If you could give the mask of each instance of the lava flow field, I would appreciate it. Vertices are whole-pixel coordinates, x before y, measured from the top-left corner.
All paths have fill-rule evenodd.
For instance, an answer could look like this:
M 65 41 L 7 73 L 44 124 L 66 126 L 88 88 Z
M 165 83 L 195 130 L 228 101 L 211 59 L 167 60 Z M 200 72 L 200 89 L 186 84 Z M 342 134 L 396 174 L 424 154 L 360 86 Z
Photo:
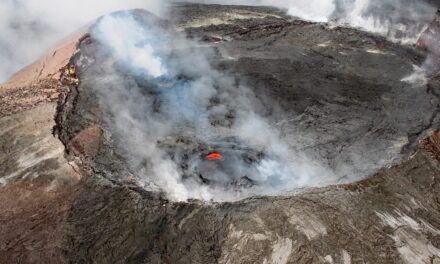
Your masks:
M 381 36 L 341 25 L 308 22 L 286 15 L 283 10 L 268 7 L 174 4 L 168 21 L 143 10 L 120 11 L 101 17 L 88 30 L 40 62 L 30 66 L 2 86 L 0 112 L 0 163 L 0 200 L 0 263 L 14 258 L 29 263 L 313 263 L 437 263 L 440 259 L 440 114 L 440 80 L 437 74 L 423 75 L 419 71 L 429 55 L 428 51 Z M 36 71 L 32 67 L 40 69 L 38 81 L 27 82 L 22 77 Z

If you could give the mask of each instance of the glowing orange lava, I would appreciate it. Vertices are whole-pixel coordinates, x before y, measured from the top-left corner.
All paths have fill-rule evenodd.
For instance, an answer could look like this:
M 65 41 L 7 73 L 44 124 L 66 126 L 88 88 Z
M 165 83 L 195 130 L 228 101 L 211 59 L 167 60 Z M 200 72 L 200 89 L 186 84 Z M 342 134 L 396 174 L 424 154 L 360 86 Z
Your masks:
M 211 152 L 213 153 L 209 153 L 206 157 L 207 160 L 218 160 L 223 158 L 223 157 L 220 153 L 216 152 Z

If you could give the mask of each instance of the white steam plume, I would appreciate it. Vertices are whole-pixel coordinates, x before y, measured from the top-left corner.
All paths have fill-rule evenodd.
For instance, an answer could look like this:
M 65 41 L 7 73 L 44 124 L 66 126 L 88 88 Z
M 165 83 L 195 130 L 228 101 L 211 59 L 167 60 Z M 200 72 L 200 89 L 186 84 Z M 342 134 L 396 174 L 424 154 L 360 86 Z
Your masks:
M 287 10 L 288 14 L 303 19 L 315 22 L 327 22 L 332 21 L 349 25 L 367 31 L 383 35 L 394 41 L 409 44 L 415 43 L 424 26 L 430 22 L 434 15 L 436 8 L 424 0 L 281 0 L 277 1 L 265 0 L 227 0 L 223 1 L 217 0 L 188 0 L 184 2 L 194 2 L 210 4 L 214 3 L 219 4 L 249 5 L 270 6 L 275 6 Z
M 159 189 L 165 192 L 169 198 L 180 201 L 188 199 L 214 200 L 218 201 L 231 200 L 252 195 L 278 194 L 298 188 L 324 184 L 332 178 L 330 172 L 292 149 L 281 139 L 279 131 L 254 110 L 258 104 L 252 91 L 246 87 L 236 85 L 232 79 L 210 67 L 209 58 L 214 54 L 209 50 L 205 50 L 175 32 L 163 29 L 152 19 L 147 22 L 137 13 L 119 12 L 102 18 L 92 31 L 92 37 L 100 43 L 100 52 L 95 61 L 81 78 L 84 86 L 93 89 L 98 93 L 101 107 L 106 111 L 107 124 L 113 136 L 139 183 L 148 189 Z M 185 178 L 180 161 L 178 138 L 186 136 L 196 142 L 210 143 L 234 137 L 236 143 L 250 148 L 264 151 L 266 156 L 252 168 L 256 173 L 257 186 L 247 189 L 236 189 L 202 183 L 196 178 Z M 225 117 L 232 111 L 235 116 L 231 125 L 221 126 L 213 124 L 211 118 L 218 116 Z M 215 169 L 209 171 L 215 179 L 222 180 L 230 176 Z M 171 155 L 162 147 L 161 143 L 171 138 L 173 151 Z M 145 55 L 142 60 L 129 60 L 136 49 L 144 50 L 139 52 Z M 234 159 L 233 165 L 236 170 L 247 169 L 244 163 Z M 213 105 L 214 97 L 219 103 Z
M 290 15 L 299 17 L 303 19 L 312 21 L 317 22 L 327 22 L 328 20 L 335 10 L 335 5 L 334 0 L 280 0 L 276 1 L 266 0 L 223 0 L 225 1 L 217 0 L 185 0 L 181 1 L 174 1 L 177 2 L 188 2 L 208 4 L 238 5 L 263 6 L 273 6 L 278 8 L 285 9 Z
M 418 0 L 386 0 L 382 1 L 378 0 L 339 0 L 339 3 L 341 11 L 334 14 L 336 20 L 364 30 L 382 35 L 393 41 L 405 44 L 414 44 L 426 26 L 433 18 L 437 8 L 424 1 Z
M 113 11 L 125 9 L 144 8 L 158 14 L 164 12 L 164 1 L 160 0 L 64 0 L 60 1 L 52 0 L 1 0 L 0 5 L 0 83 L 4 82 L 15 72 L 26 65 L 37 59 L 46 52 L 50 51 L 59 42 L 100 16 Z
M 157 14 L 163 13 L 169 0 L 65 0 L 61 1 L 47 0 L 2 0 L 0 4 L 0 83 L 4 82 L 19 69 L 35 60 L 47 51 L 51 50 L 57 43 L 94 19 L 111 11 L 136 8 L 143 8 Z M 341 22 L 370 31 L 384 35 L 395 41 L 407 43 L 414 43 L 424 26 L 432 19 L 435 9 L 423 0 L 280 0 L 276 1 L 264 0 L 186 0 L 186 2 L 274 6 L 286 9 L 290 15 L 317 22 L 327 22 L 334 19 Z

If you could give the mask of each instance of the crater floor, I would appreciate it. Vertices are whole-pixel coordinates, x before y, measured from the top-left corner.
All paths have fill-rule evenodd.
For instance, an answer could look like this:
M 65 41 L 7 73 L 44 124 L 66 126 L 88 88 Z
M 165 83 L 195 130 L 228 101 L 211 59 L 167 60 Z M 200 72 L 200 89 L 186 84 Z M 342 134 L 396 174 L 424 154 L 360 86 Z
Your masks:
M 111 131 L 105 123 L 96 93 L 82 77 L 88 69 L 80 58 L 91 58 L 97 49 L 89 35 L 76 39 L 76 53 L 71 48 L 62 59 L 54 53 L 46 59 L 66 62 L 59 75 L 56 70 L 27 80 L 13 80 L 0 89 L 0 98 L 9 98 L 0 107 L 0 162 L 0 197 L 3 202 L 0 206 L 0 262 L 16 259 L 23 262 L 68 263 L 434 263 L 440 261 L 439 183 L 440 173 L 440 155 L 439 108 L 440 81 L 437 77 L 425 83 L 408 83 L 401 80 L 413 73 L 414 65 L 422 64 L 425 54 L 409 46 L 402 46 L 373 35 L 355 30 L 294 20 L 276 9 L 261 7 L 202 5 L 175 5 L 172 26 L 199 42 L 199 50 L 213 49 L 212 67 L 234 78 L 236 84 L 249 86 L 262 105 L 257 111 L 282 132 L 289 146 L 324 164 L 332 174 L 337 175 L 333 185 L 281 196 L 253 197 L 236 202 L 216 203 L 170 201 L 164 194 L 140 187 L 112 140 Z M 143 11 L 132 11 L 142 17 Z

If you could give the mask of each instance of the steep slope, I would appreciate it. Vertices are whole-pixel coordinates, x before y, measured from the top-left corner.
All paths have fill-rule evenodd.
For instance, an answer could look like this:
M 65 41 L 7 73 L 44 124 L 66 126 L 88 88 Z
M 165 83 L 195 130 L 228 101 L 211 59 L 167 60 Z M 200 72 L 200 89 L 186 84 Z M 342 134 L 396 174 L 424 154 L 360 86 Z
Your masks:
M 34 65 L 25 72 L 45 72 L 36 76 L 21 74 L 1 88 L 1 99 L 8 103 L 0 120 L 2 167 L 0 171 L 0 199 L 7 201 L 0 206 L 0 262 L 14 259 L 18 262 L 119 263 L 435 263 L 440 261 L 439 183 L 440 173 L 440 155 L 439 108 L 440 80 L 435 78 L 425 84 L 401 82 L 424 58 L 425 54 L 354 29 L 336 28 L 294 20 L 271 8 L 193 5 L 176 5 L 173 25 L 198 42 L 197 51 L 213 49 L 209 62 L 217 69 L 233 77 L 237 87 L 242 84 L 252 88 L 261 105 L 258 111 L 280 129 L 290 145 L 302 147 L 296 150 L 325 163 L 339 178 L 331 179 L 332 186 L 307 189 L 277 196 L 257 196 L 231 202 L 174 201 L 161 192 L 141 185 L 139 176 L 126 159 L 111 124 L 114 120 L 107 116 L 92 78 L 100 78 L 92 70 L 101 67 L 99 55 L 100 45 L 92 33 L 71 43 L 64 54 Z M 50 99 L 32 99 L 30 104 L 19 101 L 47 91 L 43 82 L 55 83 L 57 88 L 50 91 Z M 137 10 L 131 14 L 142 21 L 151 19 L 148 13 Z M 124 78 L 134 85 L 140 80 L 125 73 Z M 59 103 L 55 109 L 55 96 Z
M 64 259 L 61 247 L 63 239 L 63 227 L 77 188 L 82 176 L 76 171 L 74 163 L 69 163 L 64 156 L 65 147 L 52 133 L 55 122 L 55 117 L 58 99 L 65 91 L 60 80 L 60 71 L 69 61 L 76 49 L 76 39 L 19 72 L 8 82 L 0 87 L 0 147 L 1 151 L 0 156 L 0 198 L 2 202 L 0 208 L 1 235 L 0 250 L 0 263 L 42 263 L 62 263 Z

